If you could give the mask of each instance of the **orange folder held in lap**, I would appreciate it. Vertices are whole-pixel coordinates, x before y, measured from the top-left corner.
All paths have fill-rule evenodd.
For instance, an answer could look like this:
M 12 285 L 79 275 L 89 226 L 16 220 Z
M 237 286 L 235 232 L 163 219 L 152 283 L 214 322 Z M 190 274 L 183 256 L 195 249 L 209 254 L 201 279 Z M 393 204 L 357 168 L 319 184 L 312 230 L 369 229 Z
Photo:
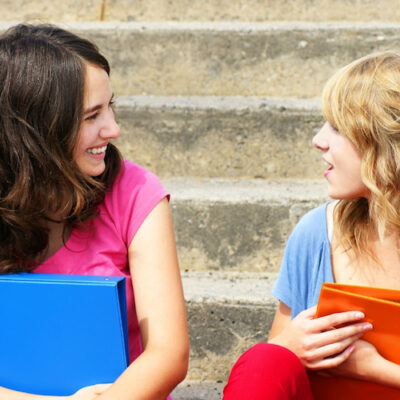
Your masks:
M 385 358 L 400 365 L 400 290 L 387 289 L 330 283 L 323 283 L 317 308 L 317 317 L 345 311 L 362 311 L 365 315 L 365 321 L 372 323 L 373 329 L 363 335 L 362 339 L 367 341 L 374 345 L 380 354 Z M 366 381 L 336 377 L 325 377 L 310 371 L 309 376 L 315 400 L 354 400 L 364 398 L 371 400 L 400 400 L 400 390 Z

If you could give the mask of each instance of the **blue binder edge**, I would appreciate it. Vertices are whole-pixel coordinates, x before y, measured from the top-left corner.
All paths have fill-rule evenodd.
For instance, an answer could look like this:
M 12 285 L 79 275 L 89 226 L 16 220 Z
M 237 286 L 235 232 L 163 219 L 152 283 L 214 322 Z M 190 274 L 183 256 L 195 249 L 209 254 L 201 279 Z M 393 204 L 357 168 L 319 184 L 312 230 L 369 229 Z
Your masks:
M 126 294 L 125 287 L 126 283 L 126 279 L 123 277 L 117 284 L 118 295 L 120 302 L 120 306 L 121 318 L 123 330 L 125 344 L 126 360 L 126 365 L 128 366 L 130 362 L 129 353 L 129 346 L 127 320 L 127 315 Z

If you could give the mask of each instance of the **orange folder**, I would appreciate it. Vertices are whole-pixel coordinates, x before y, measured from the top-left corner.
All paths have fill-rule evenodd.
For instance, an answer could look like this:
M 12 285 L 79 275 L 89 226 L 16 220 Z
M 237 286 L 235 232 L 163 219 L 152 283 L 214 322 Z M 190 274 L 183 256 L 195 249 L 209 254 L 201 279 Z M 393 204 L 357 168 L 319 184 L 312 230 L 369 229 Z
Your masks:
M 367 341 L 374 345 L 382 356 L 395 363 L 400 364 L 400 290 L 387 289 L 330 283 L 324 283 L 321 290 L 316 316 L 319 317 L 338 312 L 349 311 L 362 311 L 365 315 L 365 321 L 372 323 L 373 329 L 363 335 L 362 339 Z M 366 381 L 336 377 L 327 377 L 318 375 L 310 371 L 309 376 L 315 400 L 352 400 L 365 398 L 371 400 L 400 400 L 400 390 Z

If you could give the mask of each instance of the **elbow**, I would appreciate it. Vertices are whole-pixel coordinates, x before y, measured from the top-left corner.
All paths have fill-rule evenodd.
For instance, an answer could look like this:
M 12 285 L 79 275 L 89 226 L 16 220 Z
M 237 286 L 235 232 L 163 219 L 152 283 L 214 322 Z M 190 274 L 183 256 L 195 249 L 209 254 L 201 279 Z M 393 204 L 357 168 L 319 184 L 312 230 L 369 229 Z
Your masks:
M 180 380 L 179 382 L 183 381 L 185 378 L 187 374 L 189 366 L 189 346 L 187 346 L 183 355 L 182 353 L 182 359 L 181 357 L 182 363 Z
M 175 369 L 174 367 L 175 373 L 174 372 L 175 381 L 176 385 L 177 385 L 182 381 L 184 380 L 187 374 L 189 365 L 189 346 L 188 344 L 184 346 L 182 346 L 175 354 L 174 361 Z
M 148 346 L 144 352 L 148 354 L 153 360 L 165 382 L 168 393 L 170 393 L 180 382 L 184 380 L 188 372 L 189 360 L 189 341 L 187 337 L 177 339 L 165 342 L 158 346 Z

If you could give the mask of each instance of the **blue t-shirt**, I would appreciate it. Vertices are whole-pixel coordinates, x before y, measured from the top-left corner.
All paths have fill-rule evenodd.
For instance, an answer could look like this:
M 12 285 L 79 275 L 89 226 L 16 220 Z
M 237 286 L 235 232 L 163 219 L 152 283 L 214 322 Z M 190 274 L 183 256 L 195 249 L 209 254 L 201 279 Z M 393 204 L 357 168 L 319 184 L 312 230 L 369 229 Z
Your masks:
M 272 292 L 277 299 L 291 308 L 291 317 L 293 318 L 302 311 L 316 304 L 317 304 L 321 287 L 323 282 L 334 282 L 333 277 L 331 259 L 331 249 L 327 227 L 326 213 L 327 203 L 312 210 L 303 216 L 289 237 L 280 271 Z

